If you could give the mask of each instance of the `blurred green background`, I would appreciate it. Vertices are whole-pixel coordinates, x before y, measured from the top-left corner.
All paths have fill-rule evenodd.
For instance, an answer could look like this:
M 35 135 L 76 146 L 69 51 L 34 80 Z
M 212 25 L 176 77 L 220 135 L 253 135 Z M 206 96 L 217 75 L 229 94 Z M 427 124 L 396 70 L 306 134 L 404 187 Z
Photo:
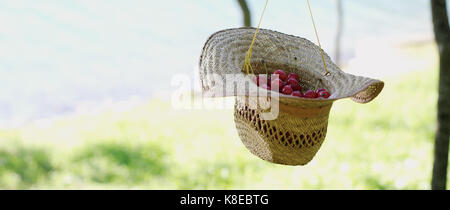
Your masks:
M 111 110 L 95 114 L 75 115 L 47 123 L 36 124 L 14 129 L 4 129 L 0 131 L 0 187 L 6 189 L 279 189 L 428 189 L 431 175 L 433 138 L 436 126 L 435 113 L 437 70 L 436 65 L 421 69 L 399 78 L 395 77 L 385 79 L 386 87 L 382 94 L 372 103 L 365 105 L 356 104 L 350 100 L 337 101 L 332 110 L 327 138 L 314 160 L 306 166 L 294 167 L 275 165 L 261 160 L 249 153 L 240 141 L 234 128 L 232 110 L 186 111 L 173 110 L 167 102 L 156 100 L 123 112 Z M 429 44 L 405 48 L 410 55 L 423 56 L 421 52 L 432 49 Z M 433 51 L 428 51 L 428 55 L 432 57 Z
M 0 1 L 0 17 L 4 20 L 0 22 L 0 64 L 0 189 L 430 189 L 436 116 L 438 68 L 437 61 L 437 49 L 432 38 L 431 23 L 426 0 L 402 1 L 346 1 L 346 13 L 342 50 L 343 71 L 382 79 L 386 85 L 379 97 L 367 105 L 357 104 L 348 99 L 338 101 L 333 106 L 326 140 L 312 162 L 305 166 L 295 167 L 270 164 L 252 155 L 240 141 L 235 128 L 232 110 L 174 110 L 168 99 L 171 95 L 170 78 L 177 73 L 192 74 L 197 63 L 202 45 L 208 36 L 216 30 L 241 26 L 241 13 L 235 1 L 154 1 L 24 1 Z M 263 27 L 315 40 L 309 17 L 302 1 L 271 1 Z M 326 52 L 333 51 L 336 20 L 334 16 L 334 1 L 328 0 L 311 1 Z M 257 17 L 264 1 L 249 0 L 249 4 Z M 369 37 L 376 39 L 359 42 Z

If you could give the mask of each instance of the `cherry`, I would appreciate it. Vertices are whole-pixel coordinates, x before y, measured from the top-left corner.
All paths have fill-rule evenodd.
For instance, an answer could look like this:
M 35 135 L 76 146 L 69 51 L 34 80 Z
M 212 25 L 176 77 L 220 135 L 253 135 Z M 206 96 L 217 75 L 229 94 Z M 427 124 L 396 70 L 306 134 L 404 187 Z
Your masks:
M 323 91 L 327 91 L 327 90 L 323 88 L 320 88 L 316 90 L 316 94 L 318 94 Z
M 259 75 L 255 75 L 257 76 L 253 77 L 253 82 L 257 84 L 257 86 L 261 85 L 259 83 Z
M 293 91 L 292 96 L 293 96 L 301 98 L 303 97 L 303 93 L 302 95 L 301 91 Z
M 328 99 L 331 95 L 326 89 L 320 88 L 315 91 L 311 90 L 306 91 L 303 95 L 302 90 L 302 86 L 298 83 L 299 77 L 296 73 L 292 72 L 288 75 L 282 70 L 277 70 L 271 75 L 262 74 L 254 76 L 253 81 L 260 87 L 268 90 L 277 89 L 278 87 L 278 91 L 283 94 L 301 98 L 323 98 Z
M 317 94 L 313 91 L 311 90 L 309 90 L 305 92 L 304 95 L 305 98 L 317 98 Z
M 293 78 L 292 78 L 288 79 L 288 80 L 287 84 L 291 86 L 294 91 L 301 91 L 302 89 L 303 88 L 299 85 L 298 81 Z
M 262 84 L 261 87 L 261 88 L 269 90 L 271 90 L 271 87 L 266 84 Z
M 295 73 L 290 73 L 288 76 L 288 80 L 292 78 L 296 80 L 297 81 L 299 81 L 299 76 Z
M 286 73 L 282 70 L 276 70 L 273 74 L 275 75 L 276 73 L 279 77 L 279 79 L 283 80 L 281 81 L 286 81 L 288 77 Z
M 291 95 L 293 92 L 293 90 L 291 86 L 289 85 L 287 85 L 283 87 L 282 92 L 283 94 L 287 95 Z
M 325 90 L 326 91 L 322 91 L 318 93 L 318 96 L 321 97 L 326 98 L 326 99 L 330 97 L 331 94 L 327 91 Z
M 267 86 L 267 83 L 270 87 L 270 84 L 268 84 L 268 81 L 267 75 L 263 74 L 259 74 L 261 75 L 258 75 L 258 84 L 259 86 L 263 84 L 266 84 Z
M 278 79 L 274 79 L 271 83 L 271 87 L 274 88 L 272 89 L 279 88 L 279 90 L 281 89 L 283 85 L 283 81 L 281 81 L 281 80 L 277 78 Z

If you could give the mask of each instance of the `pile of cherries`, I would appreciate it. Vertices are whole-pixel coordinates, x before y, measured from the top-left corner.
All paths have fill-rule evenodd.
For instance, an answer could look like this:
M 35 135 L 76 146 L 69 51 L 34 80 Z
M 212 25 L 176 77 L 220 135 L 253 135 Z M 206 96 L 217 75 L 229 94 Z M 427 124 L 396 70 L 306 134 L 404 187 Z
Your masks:
M 320 88 L 315 91 L 313 90 L 308 90 L 304 92 L 302 87 L 299 83 L 299 76 L 295 73 L 291 73 L 287 74 L 282 70 L 277 70 L 271 75 L 262 74 L 255 76 L 254 81 L 257 85 L 257 86 L 268 90 L 277 89 L 274 87 L 278 87 L 280 93 L 287 95 L 291 95 L 296 97 L 305 98 L 325 98 L 325 99 L 329 98 L 331 94 L 324 88 Z

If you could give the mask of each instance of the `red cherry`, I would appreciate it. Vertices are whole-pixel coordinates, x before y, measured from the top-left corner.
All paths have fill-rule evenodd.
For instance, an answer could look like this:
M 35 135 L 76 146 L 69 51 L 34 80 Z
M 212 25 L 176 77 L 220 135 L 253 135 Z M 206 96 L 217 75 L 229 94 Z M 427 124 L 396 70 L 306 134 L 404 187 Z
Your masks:
M 269 90 L 271 90 L 271 87 L 266 84 L 262 84 L 261 87 L 261 88 Z
M 316 90 L 316 94 L 318 94 L 323 91 L 327 91 L 327 90 L 323 88 L 319 88 L 321 89 Z
M 293 92 L 293 90 L 291 86 L 289 85 L 287 85 L 283 87 L 282 92 L 283 94 L 287 95 L 291 95 Z
M 316 98 L 317 96 L 317 95 L 314 91 L 310 90 L 309 90 L 305 92 L 304 95 L 305 98 Z
M 292 78 L 288 79 L 288 80 L 287 84 L 291 86 L 294 91 L 301 91 L 302 89 L 303 88 L 299 85 L 298 81 L 293 78 Z
M 295 73 L 290 73 L 288 76 L 288 80 L 292 78 L 296 80 L 297 81 L 299 81 L 299 78 L 297 74 Z
M 282 70 L 277 70 L 272 74 L 277 74 L 282 81 L 286 81 L 287 79 L 288 78 L 286 73 Z
M 259 75 L 255 75 L 257 76 L 253 77 L 253 82 L 258 85 L 256 86 L 259 86 Z
M 289 85 L 294 84 L 298 84 L 298 81 L 293 78 L 289 78 L 287 82 Z
M 280 90 L 282 87 L 283 83 L 284 82 L 279 79 L 275 79 L 271 82 L 271 86 L 273 90 L 274 89 L 278 88 Z
M 332 95 L 327 91 L 326 90 L 324 91 L 319 92 L 318 96 L 321 97 L 325 98 L 326 99 L 330 97 Z
M 302 91 L 302 87 L 298 84 L 294 85 L 291 85 L 292 88 L 293 86 L 293 89 L 298 91 Z
M 259 74 L 261 75 L 258 75 L 258 84 L 259 86 L 263 84 L 267 84 L 266 85 L 268 84 L 267 75 L 263 74 Z
M 272 81 L 276 79 L 280 79 L 280 80 L 282 79 L 278 76 L 280 75 L 271 74 L 273 75 L 269 75 L 269 80 L 271 80 Z
M 303 93 L 302 95 L 301 91 L 293 91 L 292 96 L 293 96 L 301 98 L 303 97 Z

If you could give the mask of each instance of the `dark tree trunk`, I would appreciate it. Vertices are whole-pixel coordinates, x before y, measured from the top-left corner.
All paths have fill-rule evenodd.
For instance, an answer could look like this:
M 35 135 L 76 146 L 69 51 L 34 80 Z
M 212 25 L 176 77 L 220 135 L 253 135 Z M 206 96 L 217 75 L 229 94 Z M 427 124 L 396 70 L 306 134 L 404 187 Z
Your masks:
M 251 26 L 251 16 L 249 8 L 247 3 L 246 0 L 238 0 L 238 2 L 241 8 L 243 14 L 244 20 L 244 26 L 249 27 Z
M 337 17 L 338 21 L 336 37 L 335 42 L 335 60 L 336 64 L 340 66 L 341 64 L 341 47 L 343 28 L 343 9 L 342 0 L 337 0 Z
M 431 0 L 432 16 L 436 41 L 438 45 L 440 57 L 439 91 L 438 108 L 438 127 L 436 132 L 434 154 L 434 160 L 432 180 L 432 190 L 442 190 L 446 189 L 449 145 L 450 131 L 450 29 L 446 5 L 446 0 Z

